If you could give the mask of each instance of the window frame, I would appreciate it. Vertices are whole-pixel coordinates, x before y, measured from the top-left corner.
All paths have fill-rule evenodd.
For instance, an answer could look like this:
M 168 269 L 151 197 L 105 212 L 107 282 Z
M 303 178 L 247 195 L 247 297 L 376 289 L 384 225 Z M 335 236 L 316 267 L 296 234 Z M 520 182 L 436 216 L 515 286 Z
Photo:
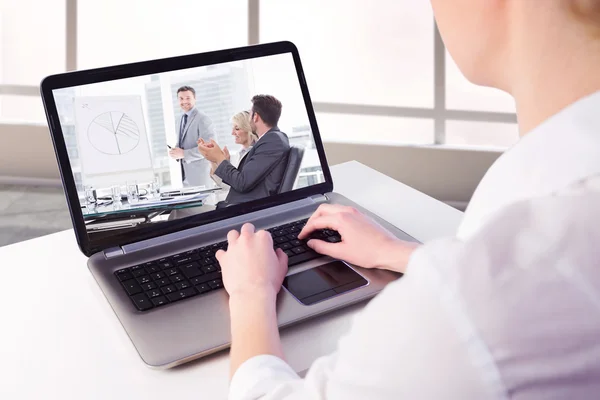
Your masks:
M 446 49 L 434 20 L 434 41 L 433 45 L 434 57 L 434 108 L 384 106 L 365 104 L 351 104 L 331 102 L 313 102 L 315 113 L 346 114 L 372 116 L 380 116 L 429 119 L 434 120 L 434 145 L 446 145 L 446 136 L 445 127 L 448 120 L 507 123 L 516 124 L 517 118 L 515 113 L 477 111 L 473 110 L 456 110 L 448 109 L 446 105 Z M 66 33 L 65 37 L 66 51 L 65 66 L 66 71 L 73 71 L 77 69 L 77 27 L 78 19 L 77 12 L 78 0 L 66 0 Z M 260 43 L 260 0 L 248 0 L 248 21 L 247 44 L 251 45 Z M 39 97 L 41 92 L 38 86 L 28 85 L 0 84 L 0 95 L 15 95 Z

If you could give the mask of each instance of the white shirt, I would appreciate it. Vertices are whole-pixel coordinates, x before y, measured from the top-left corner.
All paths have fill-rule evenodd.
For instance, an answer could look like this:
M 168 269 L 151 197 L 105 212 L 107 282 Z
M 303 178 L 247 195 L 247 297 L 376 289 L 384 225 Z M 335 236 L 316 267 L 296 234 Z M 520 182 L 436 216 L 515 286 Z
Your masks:
M 277 357 L 264 355 L 247 360 L 237 371 L 231 382 L 230 399 L 442 399 L 583 399 L 600 398 L 600 96 L 599 92 L 575 103 L 543 123 L 497 160 L 484 177 L 470 203 L 456 237 L 439 240 L 423 245 L 413 254 L 404 277 L 390 284 L 357 315 L 349 333 L 341 339 L 336 352 L 315 361 L 303 380 L 286 363 Z

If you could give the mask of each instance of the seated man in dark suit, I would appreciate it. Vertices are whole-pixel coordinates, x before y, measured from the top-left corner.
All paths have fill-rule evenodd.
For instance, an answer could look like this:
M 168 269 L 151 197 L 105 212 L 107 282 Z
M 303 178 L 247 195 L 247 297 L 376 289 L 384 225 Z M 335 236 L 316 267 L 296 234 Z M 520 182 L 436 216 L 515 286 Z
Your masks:
M 257 95 L 252 98 L 251 126 L 258 136 L 258 140 L 236 168 L 227 160 L 224 152 L 213 140 L 209 143 L 199 140 L 198 147 L 201 154 L 208 160 L 218 165 L 213 175 L 220 177 L 222 181 L 230 186 L 230 190 L 226 200 L 226 205 L 241 203 L 262 198 L 276 194 L 282 181 L 286 166 L 290 147 L 287 135 L 279 130 L 277 124 L 281 115 L 282 103 L 274 97 L 269 95 Z

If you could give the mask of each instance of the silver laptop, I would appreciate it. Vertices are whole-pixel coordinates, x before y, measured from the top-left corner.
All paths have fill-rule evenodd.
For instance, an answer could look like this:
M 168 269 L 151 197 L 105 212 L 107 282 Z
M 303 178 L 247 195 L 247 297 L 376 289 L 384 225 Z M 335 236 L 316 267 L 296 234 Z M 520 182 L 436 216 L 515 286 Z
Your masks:
M 41 84 L 42 96 L 76 236 L 81 251 L 90 258 L 87 265 L 144 363 L 154 368 L 169 368 L 227 348 L 230 344 L 228 296 L 222 285 L 220 268 L 214 256 L 217 249 L 227 249 L 226 233 L 249 222 L 272 233 L 274 245 L 288 253 L 290 269 L 276 303 L 280 328 L 372 297 L 400 275 L 378 270 L 367 270 L 316 254 L 296 237 L 307 219 L 322 204 L 342 204 L 362 208 L 335 192 L 297 49 L 291 42 L 268 44 L 48 76 Z M 282 110 L 278 122 L 250 149 L 243 149 L 232 130 L 232 117 L 243 111 L 255 112 L 251 100 L 256 93 L 272 96 L 281 102 Z M 228 176 L 213 180 L 209 162 L 195 153 L 193 142 L 204 135 L 213 136 L 220 147 L 228 146 L 238 172 L 255 183 L 241 187 Z M 336 231 L 326 230 L 314 233 L 313 237 L 335 243 L 341 239 Z M 404 240 L 415 240 L 400 230 L 371 214 L 378 222 Z M 265 161 L 264 138 L 282 153 Z M 184 148 L 185 159 L 175 159 L 172 148 Z M 266 168 L 251 168 L 266 161 Z

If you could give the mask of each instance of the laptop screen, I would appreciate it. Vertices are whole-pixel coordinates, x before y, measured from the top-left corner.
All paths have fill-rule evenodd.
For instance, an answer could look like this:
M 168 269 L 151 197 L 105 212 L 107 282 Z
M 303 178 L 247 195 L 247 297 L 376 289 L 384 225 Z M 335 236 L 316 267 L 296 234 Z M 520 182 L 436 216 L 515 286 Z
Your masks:
M 292 53 L 278 54 L 56 89 L 52 92 L 89 241 L 134 233 L 139 230 L 189 218 L 199 222 L 228 208 L 322 183 L 325 179 Z

